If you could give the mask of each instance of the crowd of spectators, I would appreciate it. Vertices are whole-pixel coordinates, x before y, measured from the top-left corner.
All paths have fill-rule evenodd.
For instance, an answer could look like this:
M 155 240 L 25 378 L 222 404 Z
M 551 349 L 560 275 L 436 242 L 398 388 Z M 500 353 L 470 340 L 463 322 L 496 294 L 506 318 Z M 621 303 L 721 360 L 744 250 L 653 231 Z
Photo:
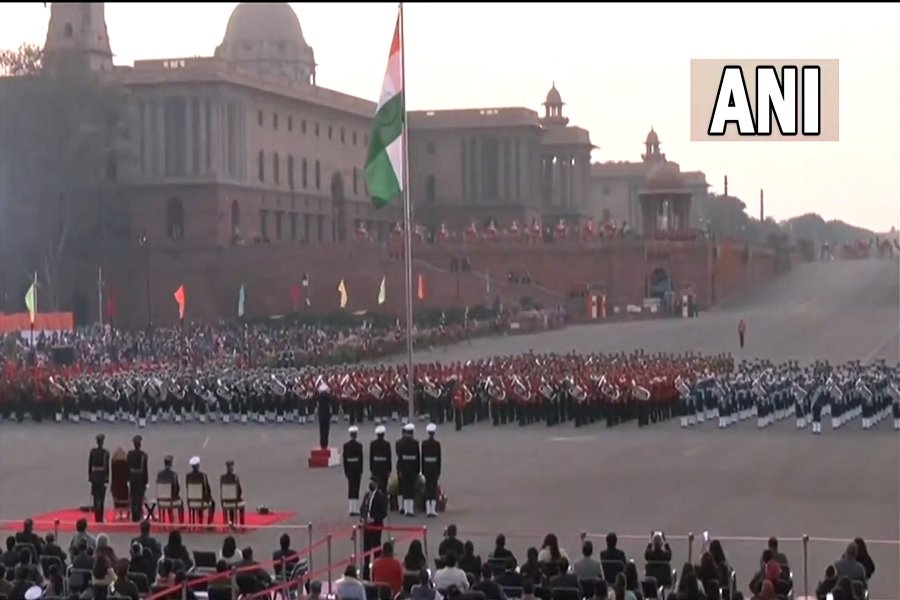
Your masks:
M 607 534 L 604 548 L 597 553 L 591 540 L 582 533 L 580 557 L 569 557 L 554 534 L 547 534 L 540 547 L 529 547 L 521 559 L 508 549 L 505 536 L 500 534 L 484 558 L 472 542 L 459 539 L 455 525 L 448 526 L 432 567 L 420 539 L 411 540 L 404 554 L 389 540 L 371 564 L 369 580 L 361 578 L 355 565 L 349 565 L 329 590 L 319 579 L 306 577 L 308 563 L 293 547 L 289 534 L 282 534 L 268 568 L 259 563 L 251 546 L 240 547 L 232 535 L 225 536 L 218 552 L 188 550 L 178 529 L 170 531 L 165 544 L 155 538 L 147 521 L 122 555 L 116 553 L 105 534 L 91 535 L 86 520 L 81 520 L 65 550 L 51 534 L 42 537 L 35 533 L 29 519 L 19 533 L 6 539 L 6 550 L 0 557 L 0 598 L 7 600 L 71 599 L 86 600 L 139 600 L 151 595 L 155 600 L 194 599 L 201 591 L 211 600 L 232 600 L 234 593 L 249 595 L 282 591 L 281 598 L 305 596 L 312 600 L 324 599 L 323 590 L 337 600 L 651 600 L 739 600 L 745 597 L 719 540 L 711 540 L 702 547 L 697 565 L 686 561 L 678 571 L 672 568 L 673 553 L 663 533 L 653 534 L 643 554 L 643 574 L 636 560 L 619 548 L 616 533 Z M 856 538 L 837 561 L 827 567 L 815 590 L 816 599 L 863 600 L 876 567 L 862 539 Z M 760 556 L 759 567 L 746 586 L 753 600 L 777 600 L 797 595 L 788 558 L 779 550 L 777 538 L 771 538 Z

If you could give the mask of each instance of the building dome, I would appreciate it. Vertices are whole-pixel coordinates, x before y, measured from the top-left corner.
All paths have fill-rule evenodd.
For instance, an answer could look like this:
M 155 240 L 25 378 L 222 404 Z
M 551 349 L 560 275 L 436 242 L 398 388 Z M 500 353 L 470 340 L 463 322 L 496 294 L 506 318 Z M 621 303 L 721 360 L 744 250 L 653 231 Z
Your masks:
M 547 106 L 561 105 L 563 104 L 560 93 L 555 86 L 555 81 L 551 88 L 548 92 L 546 97 L 545 104 Z
M 658 136 L 652 126 L 651 129 L 647 135 L 645 142 L 648 145 L 659 145 L 659 140 Z
M 253 69 L 261 73 L 280 75 L 299 80 L 314 82 L 315 62 L 313 49 L 307 44 L 297 15 L 287 3 L 241 3 L 232 11 L 222 43 L 216 50 L 215 56 Z
M 647 190 L 675 190 L 683 188 L 682 176 L 677 166 L 671 162 L 663 161 L 654 166 L 647 175 L 645 186 Z

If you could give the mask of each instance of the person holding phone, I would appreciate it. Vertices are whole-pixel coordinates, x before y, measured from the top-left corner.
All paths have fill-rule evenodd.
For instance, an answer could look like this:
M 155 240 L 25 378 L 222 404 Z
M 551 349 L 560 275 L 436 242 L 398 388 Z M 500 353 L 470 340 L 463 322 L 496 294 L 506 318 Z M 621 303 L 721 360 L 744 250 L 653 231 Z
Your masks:
M 653 532 L 644 554 L 645 561 L 664 562 L 670 562 L 672 558 L 672 552 L 663 532 Z

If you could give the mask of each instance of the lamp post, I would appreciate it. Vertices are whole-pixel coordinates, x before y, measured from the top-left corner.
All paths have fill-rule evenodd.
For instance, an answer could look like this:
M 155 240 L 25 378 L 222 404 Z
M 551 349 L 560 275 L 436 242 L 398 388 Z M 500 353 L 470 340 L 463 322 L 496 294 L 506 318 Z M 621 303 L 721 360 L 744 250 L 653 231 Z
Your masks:
M 146 232 L 141 234 L 139 242 L 144 251 L 145 281 L 145 285 L 147 312 L 147 330 L 152 353 L 154 350 L 154 346 L 152 320 L 151 291 L 149 256 L 149 241 Z

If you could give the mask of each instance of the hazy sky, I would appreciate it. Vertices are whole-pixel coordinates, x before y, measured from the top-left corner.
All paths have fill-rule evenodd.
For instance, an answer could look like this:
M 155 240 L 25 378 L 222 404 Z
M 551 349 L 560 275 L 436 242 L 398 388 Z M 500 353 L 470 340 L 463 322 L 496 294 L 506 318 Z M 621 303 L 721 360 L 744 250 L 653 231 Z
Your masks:
M 643 139 L 652 124 L 660 135 L 664 152 L 686 170 L 703 169 L 715 192 L 721 191 L 724 174 L 729 176 L 729 192 L 748 202 L 750 214 L 757 215 L 759 188 L 765 188 L 766 213 L 780 219 L 811 211 L 884 232 L 897 223 L 900 200 L 900 45 L 898 4 L 601 4 L 406 4 L 407 95 L 411 109 L 525 106 L 538 110 L 554 79 L 573 123 L 588 129 L 596 146 L 593 160 L 640 160 Z M 840 143 L 691 143 L 689 130 L 690 58 L 838 58 L 840 60 Z M 319 85 L 375 100 L 380 91 L 397 5 L 294 3 L 306 39 L 316 52 Z M 234 4 L 113 4 L 107 5 L 108 32 L 117 64 L 131 64 L 135 59 L 210 56 L 221 39 Z M 13 48 L 24 42 L 44 44 L 50 9 L 34 4 L 0 4 L 0 48 Z

